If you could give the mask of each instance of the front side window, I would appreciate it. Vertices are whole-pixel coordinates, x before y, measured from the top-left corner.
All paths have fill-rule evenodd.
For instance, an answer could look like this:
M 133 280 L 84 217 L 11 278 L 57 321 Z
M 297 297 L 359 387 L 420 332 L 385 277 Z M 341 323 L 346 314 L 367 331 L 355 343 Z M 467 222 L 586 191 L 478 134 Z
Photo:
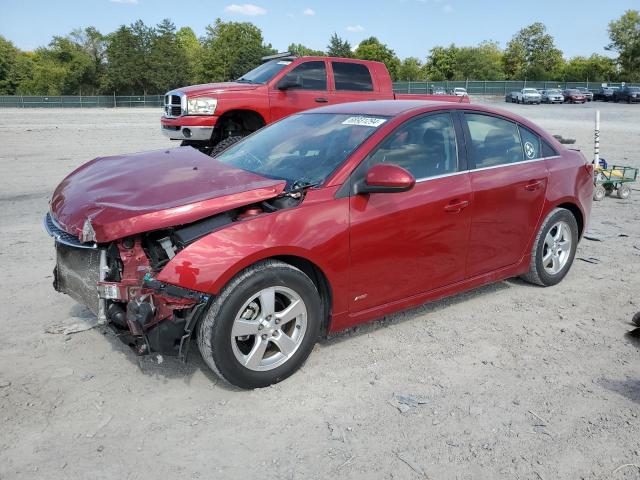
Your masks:
M 319 185 L 325 181 L 334 170 L 344 162 L 355 149 L 388 120 L 387 117 L 323 113 L 308 113 L 293 115 L 260 130 L 244 140 L 226 150 L 215 159 L 218 161 L 265 177 L 285 180 L 289 189 L 304 185 Z
M 470 152 L 471 161 L 475 163 L 475 168 L 483 168 L 518 162 L 523 160 L 523 150 L 518 130 L 518 126 L 514 123 L 505 119 L 482 114 L 464 113 L 471 139 Z
M 332 66 L 334 77 L 335 89 L 339 91 L 373 91 L 373 85 L 370 73 L 368 67 L 362 64 L 345 62 L 332 62 Z
M 428 115 L 408 121 L 390 134 L 367 160 L 367 168 L 379 163 L 394 164 L 406 169 L 418 180 L 458 171 L 458 164 L 456 138 L 451 113 L 443 113 Z
M 301 64 L 296 67 L 284 77 L 281 81 L 286 82 L 291 82 L 297 85 L 289 89 L 316 90 L 327 90 L 327 75 L 325 63 L 324 61 L 310 61 Z

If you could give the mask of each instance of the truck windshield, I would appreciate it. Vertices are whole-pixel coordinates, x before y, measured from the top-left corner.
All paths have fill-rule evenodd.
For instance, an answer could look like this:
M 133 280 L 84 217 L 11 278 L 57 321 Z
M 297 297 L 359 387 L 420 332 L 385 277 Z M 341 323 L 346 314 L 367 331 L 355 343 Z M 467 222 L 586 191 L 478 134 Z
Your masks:
M 265 63 L 245 74 L 237 80 L 237 82 L 246 83 L 251 83 L 264 84 L 270 80 L 285 67 L 291 63 L 291 60 L 273 60 Z
M 355 149 L 383 124 L 387 121 L 387 117 L 350 114 L 308 113 L 292 116 L 266 127 L 225 151 L 215 159 L 221 162 L 265 177 L 286 180 L 288 190 L 306 186 L 317 186 L 323 183 L 335 169 L 341 165 Z

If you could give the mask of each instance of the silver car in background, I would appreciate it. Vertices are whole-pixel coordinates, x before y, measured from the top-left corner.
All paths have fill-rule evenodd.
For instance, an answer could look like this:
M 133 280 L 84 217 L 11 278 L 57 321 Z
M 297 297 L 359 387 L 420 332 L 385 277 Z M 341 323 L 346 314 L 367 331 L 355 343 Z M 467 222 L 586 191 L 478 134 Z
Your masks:
M 542 103 L 564 103 L 564 97 L 562 91 L 559 89 L 547 89 L 542 91 Z

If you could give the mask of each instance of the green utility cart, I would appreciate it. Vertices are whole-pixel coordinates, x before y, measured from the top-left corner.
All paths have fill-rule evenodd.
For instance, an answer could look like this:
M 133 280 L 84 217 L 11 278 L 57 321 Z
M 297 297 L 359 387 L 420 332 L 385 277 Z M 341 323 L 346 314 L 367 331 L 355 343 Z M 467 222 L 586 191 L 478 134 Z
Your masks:
M 594 182 L 595 187 L 593 197 L 594 201 L 600 201 L 609 195 L 616 191 L 618 197 L 622 199 L 628 198 L 631 192 L 631 188 L 628 184 L 636 181 L 638 174 L 638 168 L 615 165 L 611 167 L 599 167 L 595 169 Z

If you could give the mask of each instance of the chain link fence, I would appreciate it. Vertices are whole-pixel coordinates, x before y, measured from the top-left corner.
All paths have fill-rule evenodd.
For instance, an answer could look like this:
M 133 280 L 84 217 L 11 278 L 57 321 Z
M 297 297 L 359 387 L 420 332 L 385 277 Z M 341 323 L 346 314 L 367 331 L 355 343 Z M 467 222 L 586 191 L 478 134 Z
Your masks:
M 520 90 L 527 87 L 541 89 L 558 88 L 562 89 L 580 87 L 585 87 L 592 91 L 598 90 L 602 87 L 602 82 L 573 82 L 551 81 L 485 81 L 468 80 L 464 81 L 425 81 L 395 82 L 393 86 L 395 93 L 431 94 L 435 88 L 443 88 L 448 92 L 458 87 L 464 87 L 470 95 L 502 96 L 510 92 Z M 127 107 L 163 107 L 163 95 L 115 96 L 16 96 L 0 96 L 0 108 L 104 108 Z M 609 83 L 608 86 L 615 87 L 621 87 L 622 83 Z M 640 86 L 636 83 L 632 86 Z
M 136 107 L 161 107 L 163 103 L 163 95 L 118 96 L 112 96 L 0 96 L 0 108 L 93 108 Z

